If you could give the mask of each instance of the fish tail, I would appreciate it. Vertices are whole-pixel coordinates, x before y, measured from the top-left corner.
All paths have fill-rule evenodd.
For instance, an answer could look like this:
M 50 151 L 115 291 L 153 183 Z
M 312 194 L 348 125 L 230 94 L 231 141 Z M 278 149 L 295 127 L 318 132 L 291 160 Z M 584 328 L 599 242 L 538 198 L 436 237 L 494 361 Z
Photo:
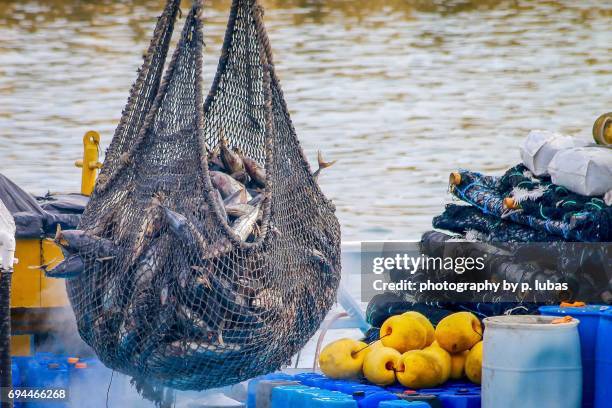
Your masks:
M 64 236 L 63 237 L 63 232 L 60 224 L 58 223 L 56 227 L 56 233 L 54 239 L 54 240 L 56 243 L 61 244 L 62 241 Z
M 319 170 L 324 169 L 330 167 L 336 163 L 337 161 L 338 160 L 334 160 L 329 162 L 325 162 L 323 158 L 323 156 L 320 150 L 318 152 L 318 162 Z

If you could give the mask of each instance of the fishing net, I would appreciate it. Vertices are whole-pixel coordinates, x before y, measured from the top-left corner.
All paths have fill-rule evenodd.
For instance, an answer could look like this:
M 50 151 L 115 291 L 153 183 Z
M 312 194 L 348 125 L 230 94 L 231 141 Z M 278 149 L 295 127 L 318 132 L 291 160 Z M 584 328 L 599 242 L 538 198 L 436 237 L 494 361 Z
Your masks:
M 418 311 L 426 316 L 435 324 L 447 315 L 457 311 L 470 311 L 481 317 L 485 317 L 504 314 L 528 314 L 535 313 L 540 305 L 558 303 L 559 299 L 550 295 L 546 296 L 536 293 L 518 295 L 514 298 L 491 292 L 470 293 L 460 297 L 456 291 L 422 291 L 415 286 L 414 290 L 404 290 L 397 292 L 387 292 L 374 296 L 368 304 L 366 315 L 368 322 L 378 328 L 390 316 L 403 313 L 410 310 Z M 502 248 L 477 242 L 467 242 L 455 236 L 436 231 L 429 231 L 422 235 L 420 245 L 421 253 L 429 257 L 473 257 L 486 256 L 485 268 L 477 273 L 458 274 L 452 269 L 425 269 L 421 267 L 415 271 L 399 270 L 391 270 L 389 276 L 390 282 L 410 281 L 417 285 L 428 281 L 439 282 L 475 282 L 484 280 L 518 282 L 532 282 L 538 278 L 542 278 L 544 271 L 542 266 L 517 259 L 516 254 L 511 252 L 512 246 L 501 244 Z M 565 281 L 569 278 L 567 274 L 559 273 L 556 279 Z M 577 287 L 576 283 L 572 282 L 572 288 Z
M 485 176 L 475 172 L 463 171 L 459 173 L 460 182 L 452 186 L 452 192 L 455 196 L 477 208 L 484 214 L 498 219 L 516 223 L 552 236 L 569 241 L 596 242 L 608 242 L 612 240 L 612 207 L 607 205 L 600 197 L 587 197 L 573 193 L 562 187 L 551 183 L 548 178 L 537 178 L 521 164 L 507 171 L 502 177 Z M 530 238 L 519 236 L 518 240 Z
M 207 99 L 203 100 L 201 79 L 203 38 L 200 1 L 196 1 L 187 17 L 176 49 L 163 75 L 166 57 L 180 1 L 170 0 L 157 24 L 154 35 L 111 144 L 93 194 L 77 230 L 59 232 L 57 238 L 64 250 L 67 265 L 74 265 L 75 276 L 66 283 L 81 337 L 92 347 L 107 366 L 137 378 L 173 388 L 198 390 L 235 383 L 279 368 L 298 352 L 317 329 L 335 300 L 340 271 L 340 231 L 333 204 L 322 195 L 296 137 L 274 67 L 270 47 L 262 21 L 262 10 L 255 0 L 233 0 L 217 72 Z M 257 211 L 230 223 L 226 207 L 226 180 L 217 170 L 214 149 L 220 145 L 261 166 L 259 185 L 245 181 L 250 205 Z
M 545 231 L 535 229 L 519 224 L 502 220 L 502 219 L 482 212 L 476 207 L 464 205 L 448 204 L 441 215 L 434 217 L 432 224 L 434 228 L 446 230 L 463 235 L 467 235 L 482 241 L 491 242 L 547 242 L 556 241 L 562 238 L 550 234 Z

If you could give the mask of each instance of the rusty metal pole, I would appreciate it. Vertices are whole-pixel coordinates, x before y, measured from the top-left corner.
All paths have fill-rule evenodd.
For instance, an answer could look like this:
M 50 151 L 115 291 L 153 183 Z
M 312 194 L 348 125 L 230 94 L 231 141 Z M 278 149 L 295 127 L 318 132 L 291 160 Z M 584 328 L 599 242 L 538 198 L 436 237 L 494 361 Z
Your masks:
M 2 389 L 2 394 L 3 400 L 0 404 L 1 408 L 13 408 L 13 404 L 12 400 L 6 399 L 8 392 L 12 387 L 11 351 L 10 349 L 11 339 L 11 323 L 10 300 L 12 273 L 12 269 L 8 270 L 4 269 L 0 266 L 0 389 Z

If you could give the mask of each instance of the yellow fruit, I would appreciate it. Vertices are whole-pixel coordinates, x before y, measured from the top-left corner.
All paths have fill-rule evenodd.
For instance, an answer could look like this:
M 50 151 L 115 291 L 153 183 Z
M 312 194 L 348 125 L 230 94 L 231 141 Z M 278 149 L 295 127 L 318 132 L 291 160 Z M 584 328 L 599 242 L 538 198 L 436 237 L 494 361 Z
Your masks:
M 414 389 L 434 387 L 441 384 L 442 370 L 435 356 L 422 350 L 414 350 L 404 353 L 401 357 L 397 374 L 397 378 L 400 383 L 405 386 Z
M 415 311 L 409 311 L 402 314 L 405 316 L 409 316 L 414 318 L 422 324 L 426 330 L 427 335 L 426 338 L 426 346 L 431 345 L 434 340 L 434 328 L 432 324 L 427 317 L 420 313 Z
M 377 340 L 369 344 L 368 348 L 365 350 L 367 353 L 371 352 L 376 349 L 382 347 L 384 347 L 381 340 Z
M 450 378 L 451 372 L 451 367 L 452 363 L 451 356 L 447 351 L 435 344 L 424 349 L 423 351 L 427 354 L 433 356 L 437 361 L 441 368 L 440 379 L 440 383 L 444 383 Z
M 396 315 L 388 318 L 383 324 L 380 330 L 380 334 L 381 340 L 384 346 L 393 348 L 402 353 L 410 350 L 421 349 L 426 346 L 427 340 L 427 332 L 423 324 L 413 317 L 402 315 Z
M 361 376 L 364 359 L 367 354 L 367 344 L 363 342 L 348 338 L 343 338 L 327 345 L 321 352 L 319 359 L 319 364 L 324 374 L 331 378 L 340 379 L 353 379 Z
M 364 360 L 365 362 L 365 359 L 369 353 L 370 353 L 374 350 L 381 347 L 384 347 L 381 341 L 380 340 L 376 340 L 368 345 L 369 346 L 362 351 Z
M 469 380 L 475 383 L 480 384 L 482 375 L 482 365 L 483 343 L 484 342 L 480 341 L 470 350 L 467 356 L 465 363 L 465 373 Z
M 482 327 L 480 322 L 476 316 L 468 312 L 459 312 L 450 315 L 441 320 L 438 324 L 435 330 L 435 338 L 439 345 L 447 351 L 451 353 L 458 353 L 468 350 L 473 347 L 476 343 L 482 339 Z
M 397 350 L 389 347 L 377 346 L 371 351 L 367 355 L 364 361 L 363 368 L 363 373 L 369 382 L 379 385 L 389 385 L 395 383 L 395 371 L 397 369 L 401 355 Z
M 461 379 L 464 375 L 464 370 L 465 362 L 467 355 L 470 352 L 466 350 L 466 351 L 458 353 L 451 354 L 451 371 L 450 378 L 456 380 Z

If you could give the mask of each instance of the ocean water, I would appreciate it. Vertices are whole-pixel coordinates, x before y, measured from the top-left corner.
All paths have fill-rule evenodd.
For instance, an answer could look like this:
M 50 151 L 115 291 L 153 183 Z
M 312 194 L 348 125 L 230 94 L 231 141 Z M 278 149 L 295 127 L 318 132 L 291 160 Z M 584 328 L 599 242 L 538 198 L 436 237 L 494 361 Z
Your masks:
M 345 240 L 418 238 L 447 200 L 447 173 L 459 167 L 497 174 L 519 161 L 518 145 L 530 129 L 543 128 L 588 137 L 596 116 L 610 109 L 612 101 L 612 40 L 609 28 L 612 1 L 549 1 L 313 0 L 267 0 L 265 19 L 275 55 L 276 66 L 301 144 L 314 167 L 318 149 L 339 163 L 323 173 L 320 182 L 325 193 L 336 203 Z M 80 157 L 83 132 L 92 129 L 101 132 L 103 148 L 109 143 L 163 1 L 86 2 L 74 0 L 0 1 L 0 171 L 30 192 L 78 191 L 80 172 L 72 163 Z M 207 85 L 214 73 L 230 1 L 207 1 L 205 75 Z

